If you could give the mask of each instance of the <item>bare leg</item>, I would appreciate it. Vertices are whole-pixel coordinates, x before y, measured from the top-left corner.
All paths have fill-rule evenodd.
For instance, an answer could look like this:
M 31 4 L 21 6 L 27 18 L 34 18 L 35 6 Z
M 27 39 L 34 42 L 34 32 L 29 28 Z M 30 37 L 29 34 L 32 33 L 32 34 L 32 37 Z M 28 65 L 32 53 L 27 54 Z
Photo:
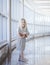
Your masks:
M 24 52 L 22 51 L 20 55 L 20 58 L 23 59 L 24 57 Z
M 22 51 L 21 55 L 20 53 L 19 61 L 27 62 L 28 61 L 25 57 L 24 59 L 24 52 Z

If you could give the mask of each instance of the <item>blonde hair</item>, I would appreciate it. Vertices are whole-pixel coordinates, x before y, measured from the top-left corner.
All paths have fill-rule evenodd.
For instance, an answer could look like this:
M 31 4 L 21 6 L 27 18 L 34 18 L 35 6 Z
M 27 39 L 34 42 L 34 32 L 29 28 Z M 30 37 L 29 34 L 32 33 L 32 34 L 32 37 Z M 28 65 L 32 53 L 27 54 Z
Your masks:
M 27 24 L 25 19 L 23 18 L 21 18 L 21 21 L 24 20 L 25 26 L 24 30 L 25 29 L 27 28 Z M 22 30 L 21 23 L 23 22 L 20 22 L 20 27 Z

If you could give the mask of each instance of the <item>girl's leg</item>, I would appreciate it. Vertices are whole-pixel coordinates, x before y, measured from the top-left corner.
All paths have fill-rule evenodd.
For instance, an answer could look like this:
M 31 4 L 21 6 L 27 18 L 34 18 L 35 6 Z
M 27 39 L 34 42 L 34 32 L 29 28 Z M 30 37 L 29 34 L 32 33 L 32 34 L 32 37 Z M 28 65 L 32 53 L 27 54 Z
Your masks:
M 22 51 L 19 57 L 19 59 L 23 59 L 24 57 L 24 52 Z
M 25 62 L 29 61 L 24 57 L 24 52 L 22 51 L 21 55 L 20 53 L 19 61 Z
M 19 56 L 19 61 L 25 61 L 24 58 L 24 52 L 23 50 Z
M 21 45 L 21 48 L 20 55 L 23 60 L 24 57 L 24 53 L 25 47 L 24 38 L 23 41 Z

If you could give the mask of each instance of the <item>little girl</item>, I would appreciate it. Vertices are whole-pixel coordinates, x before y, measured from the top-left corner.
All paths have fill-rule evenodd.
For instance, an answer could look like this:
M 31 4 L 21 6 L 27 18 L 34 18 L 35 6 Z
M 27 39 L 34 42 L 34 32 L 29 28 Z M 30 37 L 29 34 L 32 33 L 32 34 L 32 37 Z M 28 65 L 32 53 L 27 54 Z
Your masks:
M 21 20 L 21 23 L 18 30 L 19 38 L 19 40 L 18 40 L 20 47 L 19 45 L 20 52 L 19 57 L 19 61 L 25 61 L 24 54 L 25 47 L 26 41 L 27 36 L 28 38 L 29 33 L 27 28 L 27 24 L 25 19 L 23 17 Z

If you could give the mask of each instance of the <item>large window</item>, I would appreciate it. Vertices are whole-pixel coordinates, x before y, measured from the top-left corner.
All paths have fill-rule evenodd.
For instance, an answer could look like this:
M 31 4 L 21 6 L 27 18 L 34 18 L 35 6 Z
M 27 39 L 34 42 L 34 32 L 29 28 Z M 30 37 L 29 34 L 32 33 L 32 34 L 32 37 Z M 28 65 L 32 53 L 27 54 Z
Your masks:
M 19 0 L 12 0 L 11 3 L 11 28 L 12 38 L 16 38 L 17 36 L 17 31 L 19 19 L 20 14 L 19 5 Z
M 3 37 L 3 40 L 7 40 L 7 18 L 3 17 L 3 35 L 2 33 Z
M 3 0 L 0 0 L 0 14 L 3 10 Z
M 6 17 L 7 11 L 7 0 L 0 0 L 0 42 L 4 40 L 7 40 L 7 15 Z
M 30 8 L 25 5 L 24 8 L 24 18 L 25 18 L 28 25 L 28 29 L 30 33 L 30 34 L 34 34 L 34 26 L 33 23 L 34 25 L 34 21 L 33 17 L 34 17 L 33 13 L 34 13 Z
M 14 20 L 12 20 L 11 30 L 12 34 L 12 38 L 18 37 L 17 36 L 17 34 L 18 22 Z
M 46 16 L 41 14 L 37 12 L 35 12 L 35 33 L 43 33 L 41 34 L 50 32 L 49 28 L 50 30 L 50 26 L 49 22 L 50 24 L 49 20 L 50 22 L 49 16 Z
M 11 3 L 11 21 L 12 19 L 11 24 L 12 22 L 11 27 L 12 38 L 18 37 L 17 36 L 17 31 L 19 24 L 20 20 L 23 16 L 23 5 L 20 0 L 12 0 Z
M 2 16 L 0 14 L 0 40 L 1 42 L 3 38 L 2 33 L 3 32 L 2 29 L 3 29 L 2 26 Z

